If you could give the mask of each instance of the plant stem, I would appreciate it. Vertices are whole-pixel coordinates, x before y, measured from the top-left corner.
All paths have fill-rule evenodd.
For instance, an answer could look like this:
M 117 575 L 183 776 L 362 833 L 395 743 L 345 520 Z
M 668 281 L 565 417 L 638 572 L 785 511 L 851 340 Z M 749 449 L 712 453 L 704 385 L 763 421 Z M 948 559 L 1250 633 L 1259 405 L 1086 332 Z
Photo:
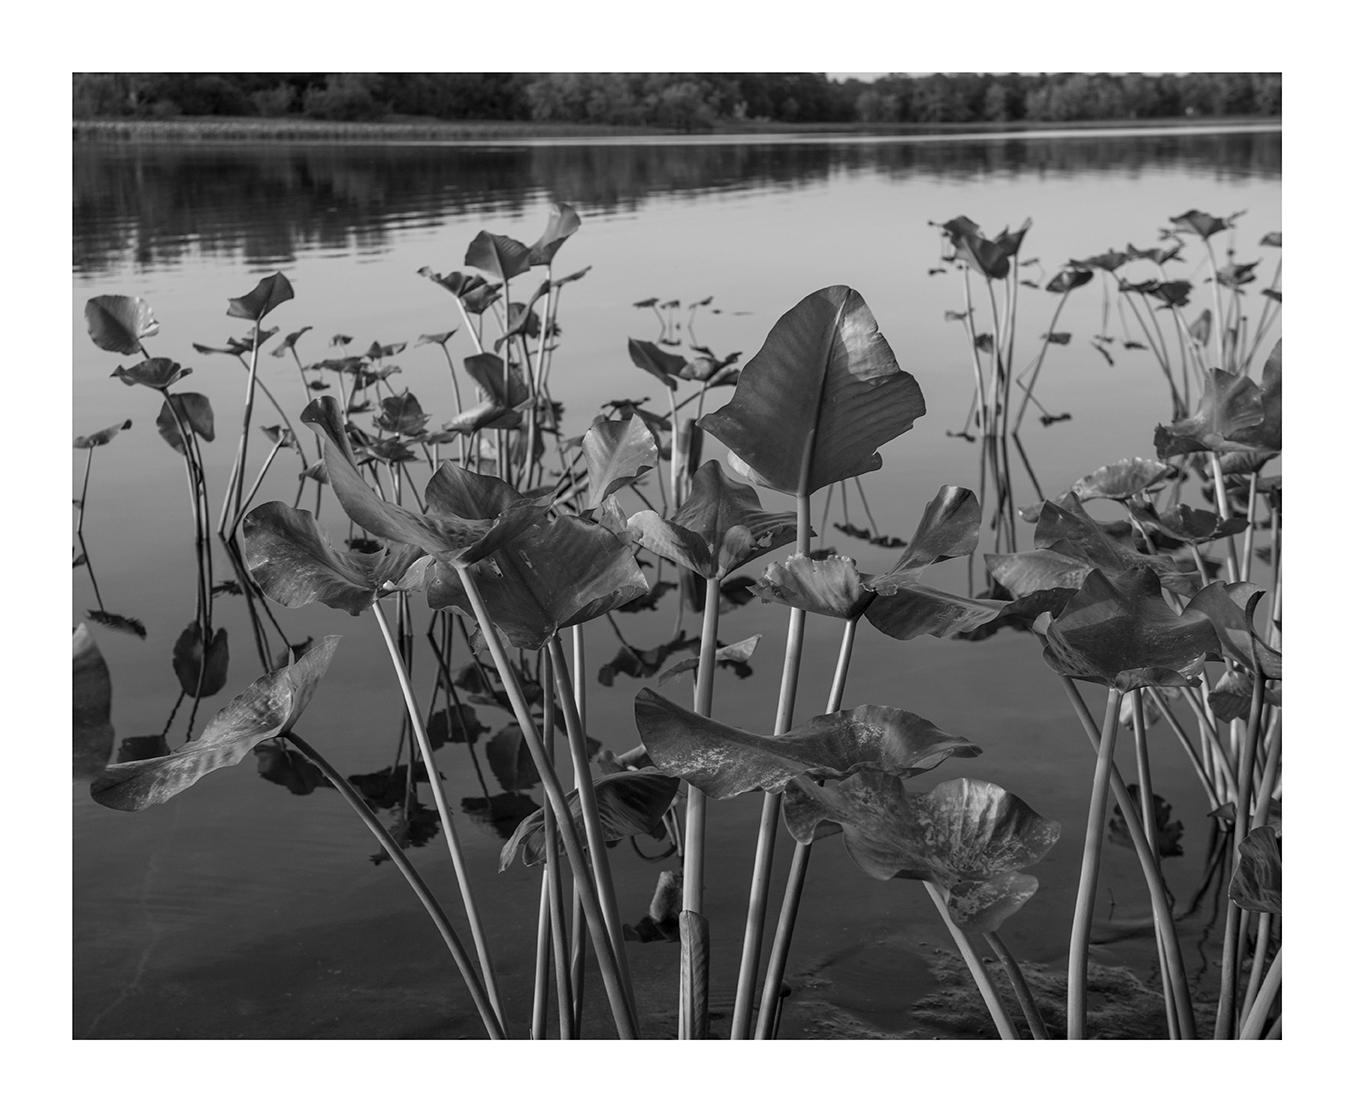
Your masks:
M 1261 982 L 1261 976 L 1268 950 L 1272 928 L 1273 914 L 1268 912 L 1261 912 L 1258 917 L 1256 944 L 1253 954 L 1252 966 L 1241 1011 L 1243 1028 L 1252 1011 Z
M 1049 1035 L 1040 1010 L 1034 998 L 1018 962 L 995 930 L 982 935 L 1001 963 L 1031 1032 L 1032 1038 L 1036 1040 L 1048 1040 Z
M 765 793 L 760 818 L 731 1030 L 731 1040 L 747 1039 L 751 1033 L 751 1013 L 757 978 L 781 800 L 778 794 Z M 805 611 L 792 607 L 788 620 L 786 645 L 774 732 L 779 735 L 789 729 L 793 718 L 803 641 Z M 796 497 L 797 553 L 806 554 L 808 550 L 810 497 L 805 490 L 812 453 L 810 445 L 805 450 L 801 491 Z
M 458 576 L 469 601 L 541 779 L 545 796 L 555 815 L 597 956 L 618 1033 L 625 1039 L 638 1038 L 637 1029 L 606 927 L 583 847 L 577 835 L 565 795 L 536 731 L 533 718 L 515 670 L 504 649 L 475 581 L 463 565 L 457 565 Z
M 756 1034 L 757 1039 L 773 1039 L 777 1014 L 777 1007 L 794 929 L 811 858 L 812 843 L 795 843 L 779 919 L 768 961 Z M 845 620 L 837 662 L 824 714 L 832 714 L 840 710 L 850 663 L 859 616 Z
M 1100 737 L 1091 793 L 1081 870 L 1069 949 L 1067 1024 L 1068 1039 L 1080 1040 L 1086 1038 L 1087 981 L 1091 923 L 1100 866 L 1102 842 L 1107 812 L 1110 779 L 1122 692 L 1112 687 L 1109 691 Z
M 1046 334 L 1028 384 L 1022 384 L 1025 396 L 1017 413 L 1014 431 L 1018 432 L 1051 341 L 1050 337 L 1053 333 L 1060 315 L 1070 293 L 1070 288 L 1063 293 L 1058 303 Z
M 467 952 L 457 936 L 441 906 L 398 844 L 384 828 L 363 799 L 340 773 L 316 750 L 294 734 L 288 734 L 285 739 L 317 766 L 343 798 L 353 809 L 397 867 L 428 913 L 452 956 L 491 1039 L 506 1038 L 496 1012 L 487 997 Z
M 1239 1037 L 1244 1040 L 1259 1039 L 1262 1034 L 1267 1016 L 1278 998 L 1282 976 L 1282 948 L 1280 947 L 1273 960 L 1258 993 L 1252 1011 L 1242 1027 Z
M 570 681 L 569 671 L 558 636 L 549 638 L 549 654 L 553 665 L 555 688 L 564 713 L 579 801 L 583 817 L 585 832 L 604 919 L 617 960 L 622 984 L 633 1012 L 635 1003 L 627 962 L 625 958 L 623 926 L 618 910 L 604 830 L 602 826 L 587 750 L 587 740 L 583 730 Z
M 924 881 L 923 885 L 930 896 L 953 938 L 987 1007 L 1001 1038 L 1005 1040 L 1018 1040 L 1019 1036 L 1005 1009 L 986 969 L 964 932 L 954 923 L 946 904 L 946 897 L 938 885 L 931 881 Z
M 434 759 L 432 749 L 405 664 L 378 600 L 373 602 L 372 609 L 392 662 L 407 709 L 410 724 L 429 778 L 430 788 L 443 829 L 446 844 L 456 877 L 484 981 L 495 1014 L 503 1025 L 503 1014 L 494 973 L 478 909 L 470 883 L 469 872 Z
M 707 796 L 695 785 L 688 785 L 685 821 L 685 853 L 683 857 L 683 892 L 682 909 L 703 916 L 704 854 Z M 710 718 L 712 710 L 720 596 L 718 575 L 707 578 L 693 710 L 700 715 Z M 696 986 L 693 981 L 691 994 L 684 993 L 679 1003 L 679 1037 L 692 1037 L 691 1033 L 708 1028 L 708 1016 L 696 1015 Z M 690 968 L 692 935 L 688 933 L 682 939 L 682 960 Z
M 1140 802 L 1142 811 L 1142 821 L 1149 851 L 1158 862 L 1161 856 L 1157 835 L 1155 797 L 1152 785 L 1147 739 L 1147 725 L 1142 688 L 1131 692 L 1131 708 Z M 1169 1031 L 1172 1038 L 1178 1037 L 1170 972 L 1166 958 L 1162 924 L 1158 923 L 1154 916 L 1154 929 L 1162 980 L 1162 987 Z

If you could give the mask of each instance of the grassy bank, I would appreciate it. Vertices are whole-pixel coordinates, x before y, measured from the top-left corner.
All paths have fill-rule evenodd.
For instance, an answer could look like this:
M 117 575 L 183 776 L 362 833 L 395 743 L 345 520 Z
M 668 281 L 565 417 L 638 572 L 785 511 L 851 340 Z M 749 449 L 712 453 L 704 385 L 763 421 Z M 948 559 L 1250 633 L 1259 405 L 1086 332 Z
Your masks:
M 426 141 L 461 142 L 541 139 L 608 138 L 681 134 L 668 129 L 527 121 L 446 121 L 427 119 L 404 119 L 370 122 L 335 122 L 297 118 L 201 117 L 195 118 L 74 120 L 74 141 L 131 140 L 140 142 L 281 141 L 372 142 Z M 1250 123 L 1280 124 L 1279 117 L 1213 117 L 1064 123 L 1041 121 L 920 125 L 912 124 L 812 123 L 800 124 L 747 120 L 724 120 L 704 135 L 759 134 L 888 135 L 966 133 L 999 133 L 1020 131 L 1216 125 L 1223 126 Z

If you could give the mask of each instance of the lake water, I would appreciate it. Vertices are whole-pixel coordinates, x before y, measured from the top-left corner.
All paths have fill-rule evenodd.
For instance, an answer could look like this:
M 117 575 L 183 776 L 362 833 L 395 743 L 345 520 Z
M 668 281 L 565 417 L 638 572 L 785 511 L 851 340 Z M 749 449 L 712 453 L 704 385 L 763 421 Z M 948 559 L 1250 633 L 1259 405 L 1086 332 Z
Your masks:
M 906 537 L 942 482 L 979 487 L 978 446 L 944 434 L 963 424 L 973 378 L 961 327 L 943 315 L 964 305 L 957 271 L 941 274 L 936 223 L 965 213 L 991 234 L 1032 217 L 1022 256 L 1041 288 L 1066 259 L 1155 241 L 1171 215 L 1193 208 L 1238 218 L 1237 261 L 1261 258 L 1267 285 L 1277 253 L 1256 245 L 1280 226 L 1281 135 L 1262 131 L 890 141 L 744 141 L 467 146 L 76 146 L 74 153 L 73 262 L 74 432 L 79 435 L 131 418 L 134 426 L 96 453 L 83 530 L 103 609 L 144 622 L 145 639 L 90 623 L 113 680 L 112 721 L 119 739 L 161 733 L 179 694 L 172 647 L 195 613 L 195 563 L 181 461 L 154 432 L 160 399 L 108 377 L 119 357 L 97 350 L 85 334 L 83 304 L 104 292 L 146 297 L 162 326 L 147 347 L 195 368 L 185 387 L 210 396 L 218 437 L 204 448 L 215 515 L 239 433 L 244 377 L 235 359 L 192 351 L 243 333 L 225 304 L 280 268 L 297 294 L 268 320 L 286 332 L 311 324 L 298 349 L 307 363 L 331 355 L 330 335 L 351 334 L 355 348 L 406 341 L 398 378 L 441 423 L 455 414 L 442 352 L 411 341 L 458 325 L 451 297 L 415 272 L 460 269 L 467 243 L 481 228 L 533 242 L 554 199 L 575 204 L 584 226 L 559 254 L 556 273 L 593 268 L 564 292 L 551 390 L 565 405 L 565 431 L 580 434 L 607 399 L 663 396 L 627 359 L 626 338 L 658 339 L 658 322 L 638 299 L 714 300 L 674 322 L 717 352 L 755 353 L 778 316 L 815 288 L 843 282 L 859 290 L 925 396 L 929 413 L 884 452 L 884 471 L 864 481 L 880 531 Z M 372 865 L 374 844 L 331 790 L 296 796 L 259 776 L 252 756 L 165 805 L 137 815 L 105 810 L 74 784 L 74 1036 L 79 1037 L 475 1037 L 479 1022 L 431 927 L 390 864 Z M 962 774 L 997 781 L 1064 826 L 1063 840 L 1039 867 L 1040 893 L 1002 932 L 1020 958 L 1064 960 L 1093 757 L 1033 639 L 1007 631 L 980 643 L 891 640 L 862 627 L 845 702 L 901 705 L 983 746 L 983 756 L 926 775 L 919 788 Z M 784 1037 L 872 1032 L 969 1035 L 908 1016 L 907 1005 L 937 987 L 928 963 L 951 944 L 919 884 L 869 880 L 833 838 L 817 850 L 790 962 Z M 1021 443 L 1044 494 L 1053 496 L 1099 464 L 1152 453 L 1153 424 L 1171 417 L 1166 389 L 1148 351 L 1124 350 L 1117 314 L 1102 328 L 1100 281 L 1072 295 L 1058 325 L 1074 339 L 1052 351 L 1041 378 L 1040 399 L 1074 419 L 1047 427 L 1027 419 Z M 305 737 L 348 774 L 380 772 L 395 755 L 403 707 L 374 622 L 315 607 L 276 613 L 291 642 L 341 632 L 344 641 L 302 724 Z M 519 866 L 497 874 L 502 835 L 474 813 L 459 817 L 515 1034 L 529 1017 L 539 873 Z M 712 806 L 708 899 L 717 1008 L 732 996 L 759 800 L 747 798 Z M 715 715 L 743 727 L 771 730 L 786 612 L 754 602 L 723 617 L 722 640 L 765 634 L 747 680 L 720 673 Z M 1173 738 L 1153 730 L 1155 786 L 1185 823 L 1184 855 L 1167 861 L 1167 883 L 1187 903 L 1206 877 L 1209 841 L 1206 801 Z M 175 746 L 262 672 L 242 598 L 217 598 L 214 622 L 229 632 L 230 674 L 222 694 L 176 711 L 168 737 Z M 649 1033 L 670 1033 L 676 995 L 677 945 L 629 945 Z M 616 752 L 637 745 L 631 708 L 640 681 L 590 686 L 588 732 Z M 1108 847 L 1097 917 L 1123 923 L 1147 915 L 1147 900 L 1132 852 Z M 823 705 L 836 648 L 833 623 L 810 616 L 799 719 Z M 622 845 L 612 853 L 624 918 L 644 916 L 660 868 Z M 1057 297 L 1021 289 L 1018 367 L 1034 354 Z M 262 356 L 260 375 L 294 419 L 306 401 L 294 365 Z M 451 870 L 439 840 L 410 852 L 459 923 Z M 1139 933 L 1093 953 L 1153 981 L 1154 945 Z M 454 801 L 484 796 L 465 746 L 439 752 Z M 673 611 L 618 617 L 627 641 L 646 648 L 672 636 Z M 824 539 L 874 572 L 892 565 L 892 554 L 843 536 L 838 502 Z M 1195 969 L 1208 962 L 1212 894 L 1181 928 Z M 603 620 L 585 631 L 590 672 L 613 656 L 618 638 Z M 73 624 L 99 605 L 85 567 L 73 571 Z M 272 472 L 257 499 L 294 498 L 296 467 Z M 1200 286 L 1190 317 L 1207 301 L 1197 247 L 1176 274 Z M 435 680 L 424 642 L 414 678 L 426 700 Z M 1017 505 L 1038 501 L 1024 467 L 1013 478 Z M 1102 330 L 1114 336 L 1112 366 L 1089 343 Z M 345 520 L 327 496 L 322 521 L 337 537 Z M 952 567 L 938 581 L 963 588 L 964 568 Z M 426 627 L 426 606 L 414 600 L 415 630 Z M 451 341 L 457 360 L 472 352 L 461 335 Z M 255 424 L 277 422 L 261 398 Z M 494 730 L 507 716 L 477 707 Z M 865 525 L 853 488 L 851 521 Z M 783 831 L 777 873 L 790 857 Z M 218 552 L 216 580 L 232 574 Z M 599 1015 L 588 1033 L 611 1033 Z

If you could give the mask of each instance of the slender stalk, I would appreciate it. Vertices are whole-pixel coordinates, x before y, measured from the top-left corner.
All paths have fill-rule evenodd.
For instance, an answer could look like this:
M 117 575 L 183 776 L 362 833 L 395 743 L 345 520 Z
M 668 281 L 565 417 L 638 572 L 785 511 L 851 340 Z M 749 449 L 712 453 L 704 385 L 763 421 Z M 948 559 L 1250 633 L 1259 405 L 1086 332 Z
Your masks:
M 575 703 L 568 667 L 557 635 L 549 639 L 549 655 L 553 666 L 555 689 L 563 709 L 574 768 L 576 788 L 584 822 L 584 827 L 605 923 L 618 964 L 622 983 L 633 1011 L 635 1006 L 628 965 L 625 959 L 623 926 L 617 905 L 605 835 L 601 822 L 594 785 L 588 764 L 587 743 Z
M 1272 931 L 1273 915 L 1268 912 L 1262 912 L 1258 915 L 1256 945 L 1253 954 L 1252 966 L 1241 1011 L 1243 1028 L 1253 1008 L 1261 982 L 1261 977 L 1267 954 Z
M 993 931 L 982 934 L 984 938 L 1001 963 L 1031 1032 L 1032 1038 L 1036 1040 L 1048 1040 L 1049 1035 L 1040 1010 L 1034 998 L 1018 962 L 997 933 Z
M 398 844 L 385 829 L 362 798 L 339 772 L 316 750 L 293 733 L 285 738 L 319 768 L 340 795 L 353 809 L 391 859 L 425 908 L 447 947 L 469 991 L 490 1038 L 501 1039 L 506 1037 L 496 1012 L 488 998 L 467 952 L 457 936 L 441 906 Z
M 475 581 L 464 566 L 457 565 L 457 572 L 501 680 L 538 772 L 547 801 L 554 811 L 597 956 L 618 1033 L 625 1039 L 637 1038 L 637 1024 L 631 1010 L 616 955 L 613 951 L 583 847 L 578 837 L 564 792 L 543 748 L 516 672 L 504 649 Z
M 735 1040 L 747 1039 L 751 1033 L 751 1013 L 757 978 L 781 800 L 778 794 L 765 793 L 760 818 L 730 1037 Z M 803 641 L 805 614 L 803 610 L 792 608 L 788 619 L 787 638 L 774 732 L 780 734 L 789 730 L 793 718 Z M 809 521 L 810 498 L 806 492 L 796 496 L 797 553 L 807 553 L 810 530 Z M 806 448 L 803 466 L 805 481 L 813 453 Z
M 1068 990 L 1068 1038 L 1080 1040 L 1086 1038 L 1087 981 L 1091 922 L 1099 874 L 1103 834 L 1105 825 L 1118 715 L 1123 693 L 1112 687 L 1108 694 L 1093 778 L 1082 863 L 1069 949 Z
M 544 871 L 541 876 L 533 988 L 533 1001 L 531 1027 L 531 1039 L 536 1040 L 545 1040 L 548 1006 L 548 989 L 551 953 L 551 931 L 548 874 Z M 553 834 L 553 827 L 545 832 L 547 837 Z
M 230 533 L 235 532 L 261 486 L 271 465 L 282 447 L 282 441 L 280 438 L 271 449 L 259 473 L 251 487 L 232 523 Z
M 419 710 L 405 662 L 393 636 L 379 601 L 374 601 L 372 610 L 389 653 L 408 712 L 410 724 L 429 777 L 430 788 L 443 829 L 446 844 L 456 877 L 484 981 L 495 1014 L 503 1024 L 503 1014 L 494 973 L 482 924 L 470 881 L 469 873 L 450 808 L 447 802 L 423 720 Z
M 1280 948 L 1272 962 L 1261 986 L 1250 1015 L 1242 1027 L 1239 1037 L 1244 1040 L 1257 1039 L 1261 1038 L 1265 1022 L 1271 1009 L 1277 1001 L 1282 979 L 1282 948 Z
M 1058 302 L 1028 384 L 1020 384 L 1025 394 L 1016 417 L 1014 431 L 1018 432 L 1040 371 L 1044 362 L 1057 322 L 1071 290 L 1065 290 Z
M 1159 860 L 1161 856 L 1157 835 L 1155 797 L 1152 785 L 1147 738 L 1147 725 L 1142 689 L 1136 689 L 1131 694 L 1131 708 L 1134 738 L 1134 743 L 1143 826 L 1150 853 Z M 1178 1037 L 1170 972 L 1166 958 L 1162 924 L 1158 923 L 1154 917 L 1154 929 L 1162 980 L 1162 989 L 1169 1030 L 1172 1038 Z
M 986 969 L 966 935 L 954 922 L 946 905 L 946 897 L 938 885 L 930 881 L 924 881 L 923 885 L 930 896 L 953 938 L 988 1009 L 1000 1036 L 1004 1040 L 1018 1040 L 1019 1036 L 1005 1009 Z
M 236 465 L 233 474 L 233 483 L 227 501 L 235 510 L 224 516 L 233 520 L 237 516 L 243 493 L 244 476 L 247 464 L 248 443 L 257 378 L 257 366 L 259 347 L 259 322 L 255 321 L 253 326 L 254 334 L 247 380 L 241 438 L 237 448 Z
M 89 447 L 87 451 L 87 458 L 82 487 L 76 530 L 77 534 L 81 534 L 85 515 L 85 508 L 91 473 L 93 454 L 93 448 Z
M 1216 452 L 1209 453 L 1214 481 L 1215 501 L 1219 518 L 1224 522 L 1231 516 L 1226 491 L 1225 480 L 1221 467 L 1220 455 Z M 1239 579 L 1237 554 L 1233 536 L 1227 536 L 1226 567 L 1229 581 L 1236 583 Z
M 756 1034 L 757 1039 L 773 1039 L 778 1010 L 777 1005 L 788 960 L 789 950 L 811 858 L 812 843 L 796 843 L 793 854 L 780 914 L 768 961 Z M 836 666 L 824 714 L 831 714 L 840 710 L 850 663 L 859 615 L 845 622 Z
M 683 892 L 682 909 L 703 916 L 704 856 L 707 796 L 699 788 L 688 784 L 685 823 L 685 854 L 683 858 Z M 711 717 L 712 708 L 719 611 L 719 577 L 712 576 L 707 578 L 693 710 L 699 715 Z M 684 992 L 679 1003 L 679 1037 L 691 1037 L 691 1033 L 708 1028 L 708 1017 L 696 1015 L 696 985 L 692 982 L 690 995 Z M 694 938 L 688 933 L 682 937 L 682 958 L 689 968 L 694 956 L 689 951 Z

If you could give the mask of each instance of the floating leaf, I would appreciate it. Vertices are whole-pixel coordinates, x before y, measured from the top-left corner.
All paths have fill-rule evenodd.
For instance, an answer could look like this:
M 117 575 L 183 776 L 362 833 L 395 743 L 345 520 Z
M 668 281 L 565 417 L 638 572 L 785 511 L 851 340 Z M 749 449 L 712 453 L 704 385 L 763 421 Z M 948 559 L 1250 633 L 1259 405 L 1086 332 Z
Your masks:
M 1282 870 L 1281 849 L 1278 837 L 1272 827 L 1265 825 L 1251 830 L 1238 846 L 1238 862 L 1229 885 L 1228 898 L 1244 910 L 1282 914 Z
M 1108 576 L 1097 568 L 1088 574 L 1079 592 L 1070 599 L 1047 630 L 1046 662 L 1059 674 L 1115 687 L 1124 692 L 1147 686 L 1185 686 L 1195 682 L 1207 656 L 1221 651 L 1210 621 L 1196 613 L 1176 614 L 1162 597 L 1160 580 L 1148 569 L 1135 569 Z
M 1101 467 L 1078 480 L 1070 489 L 1083 501 L 1099 498 L 1122 501 L 1149 490 L 1174 474 L 1174 467 L 1155 461 L 1134 456 Z
M 794 539 L 795 514 L 764 511 L 753 487 L 728 479 L 717 461 L 709 460 L 693 474 L 690 493 L 669 521 L 650 509 L 638 512 L 629 519 L 628 530 L 642 546 L 705 578 L 720 578 L 751 560 Z
M 88 333 L 95 344 L 103 350 L 128 355 L 142 351 L 142 340 L 158 333 L 159 325 L 149 304 L 141 298 L 118 295 L 100 295 L 88 300 L 84 311 Z
M 91 796 L 102 805 L 119 810 L 138 811 L 170 799 L 216 769 L 238 764 L 255 745 L 290 731 L 307 706 L 321 677 L 326 672 L 340 637 L 327 636 L 297 662 L 258 679 L 217 713 L 198 738 L 166 756 L 111 766 L 91 785 Z
M 184 693 L 189 697 L 206 698 L 219 692 L 224 686 L 228 677 L 229 653 L 227 632 L 224 628 L 204 631 L 195 618 L 174 643 L 172 657 L 172 665 Z
M 776 736 L 762 736 L 734 728 L 686 710 L 645 687 L 635 699 L 635 716 L 641 739 L 656 768 L 679 777 L 719 800 L 754 790 L 780 792 L 792 778 L 803 775 L 815 780 L 843 778 L 863 769 L 879 769 L 907 777 L 930 769 L 951 756 L 975 756 L 981 751 L 963 738 L 947 733 L 915 714 L 896 708 L 867 705 L 829 715 L 815 716 L 808 724 Z
M 279 305 L 294 298 L 293 288 L 284 275 L 279 272 L 263 278 L 249 293 L 240 297 L 229 299 L 227 316 L 258 322 Z
M 830 483 L 881 468 L 879 447 L 907 431 L 926 410 L 916 379 L 900 368 L 869 309 L 857 291 L 838 285 L 811 293 L 777 321 L 760 351 L 743 369 L 732 401 L 697 423 L 731 449 L 755 473 L 756 480 L 780 491 L 807 495 Z
M 111 758 L 115 734 L 111 721 L 111 680 L 106 663 L 87 627 L 82 623 L 73 631 L 73 672 L 72 695 L 73 717 L 73 775 L 76 780 L 89 779 L 102 773 Z
M 141 385 L 154 389 L 164 390 L 192 372 L 191 368 L 182 367 L 171 359 L 163 358 L 150 358 L 129 368 L 119 365 L 110 376 L 119 378 L 126 386 Z
M 184 447 L 171 407 L 178 414 L 179 420 L 207 442 L 214 440 L 214 415 L 209 399 L 200 393 L 181 392 L 167 395 L 155 423 L 160 435 L 170 447 L 180 454 L 184 454 Z
M 120 423 L 103 429 L 91 434 L 74 438 L 73 443 L 73 449 L 91 449 L 95 447 L 107 445 L 120 431 L 130 428 L 132 424 L 131 419 L 127 419 Z
M 564 203 L 552 203 L 544 232 L 529 251 L 529 262 L 531 266 L 550 266 L 556 253 L 563 245 L 581 226 L 581 221 L 576 211 L 571 205 Z
M 582 437 L 582 448 L 588 474 L 587 508 L 596 509 L 610 495 L 657 466 L 659 450 L 652 433 L 636 414 L 625 421 L 609 421 L 599 417 Z
M 594 782 L 598 815 L 604 839 L 610 843 L 632 836 L 653 834 L 661 829 L 662 816 L 670 806 L 680 784 L 678 780 L 650 769 L 617 772 L 597 778 Z M 545 858 L 543 813 L 539 810 L 524 820 L 500 853 L 500 871 L 508 868 L 520 849 L 524 864 L 529 866 L 541 863 Z M 570 812 L 581 838 L 583 834 L 582 808 L 576 789 L 566 796 Z
M 784 814 L 787 827 L 798 842 L 811 842 L 820 823 L 831 822 L 841 827 L 849 854 L 866 873 L 878 879 L 914 879 L 934 882 L 947 891 L 947 906 L 957 926 L 972 933 L 994 931 L 1037 891 L 1038 880 L 1020 871 L 1042 860 L 1060 837 L 1060 823 L 1041 817 L 1018 797 L 993 783 L 968 779 L 948 780 L 924 794 L 909 795 L 900 777 L 877 771 L 864 771 L 845 780 L 818 785 L 800 778 L 785 789 Z
M 492 234 L 482 230 L 471 242 L 467 249 L 464 264 L 490 273 L 502 280 L 509 280 L 527 271 L 532 264 L 530 248 L 511 237 Z
M 421 549 L 396 542 L 367 551 L 335 549 L 321 533 L 314 515 L 275 500 L 252 509 L 243 521 L 244 562 L 256 584 L 269 598 L 287 607 L 299 607 L 315 601 L 357 616 L 373 604 L 389 583 L 399 581 L 421 555 Z

